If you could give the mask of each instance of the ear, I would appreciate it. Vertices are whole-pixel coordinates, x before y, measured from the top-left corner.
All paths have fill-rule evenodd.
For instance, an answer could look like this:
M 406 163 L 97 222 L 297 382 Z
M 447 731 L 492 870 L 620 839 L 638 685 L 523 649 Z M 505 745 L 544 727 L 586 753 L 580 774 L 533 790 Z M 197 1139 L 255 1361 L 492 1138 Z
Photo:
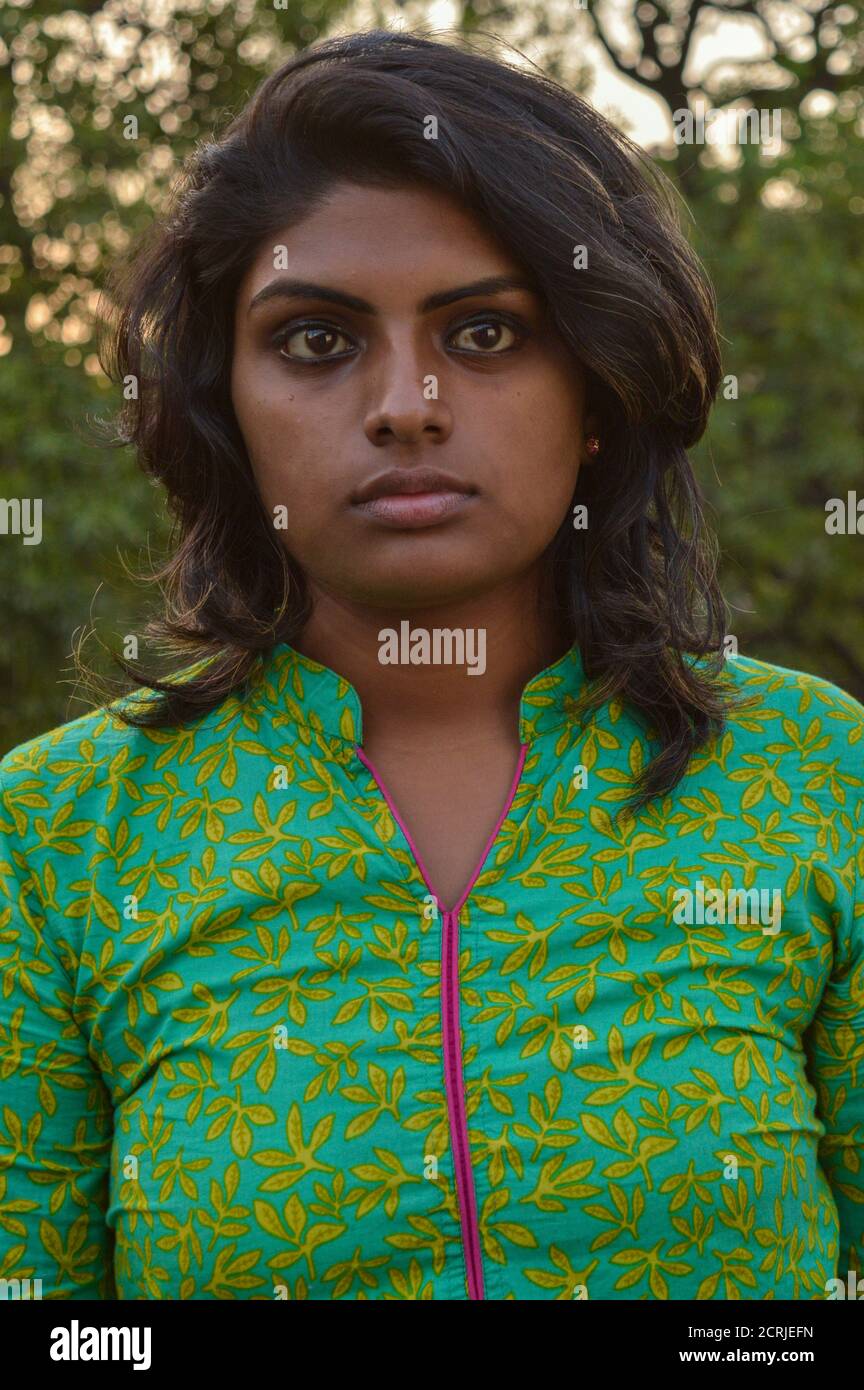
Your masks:
M 602 452 L 602 433 L 599 416 L 594 413 L 590 413 L 583 418 L 583 435 L 580 450 L 580 459 L 582 464 L 590 464 L 595 462 Z M 587 438 L 593 435 L 601 440 L 601 449 L 599 453 L 590 453 L 585 446 Z

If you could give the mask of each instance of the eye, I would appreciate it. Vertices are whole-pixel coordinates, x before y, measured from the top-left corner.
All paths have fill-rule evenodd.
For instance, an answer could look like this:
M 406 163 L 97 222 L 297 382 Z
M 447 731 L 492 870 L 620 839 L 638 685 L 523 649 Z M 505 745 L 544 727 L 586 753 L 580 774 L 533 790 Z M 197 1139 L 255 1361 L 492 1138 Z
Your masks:
M 496 317 L 476 320 L 461 327 L 450 341 L 457 351 L 473 352 L 484 355 L 493 355 L 511 350 L 526 332 Z
M 280 355 L 294 361 L 313 363 L 331 360 L 350 354 L 354 345 L 344 332 L 333 325 L 325 322 L 309 321 L 282 329 L 274 341 L 280 346 Z

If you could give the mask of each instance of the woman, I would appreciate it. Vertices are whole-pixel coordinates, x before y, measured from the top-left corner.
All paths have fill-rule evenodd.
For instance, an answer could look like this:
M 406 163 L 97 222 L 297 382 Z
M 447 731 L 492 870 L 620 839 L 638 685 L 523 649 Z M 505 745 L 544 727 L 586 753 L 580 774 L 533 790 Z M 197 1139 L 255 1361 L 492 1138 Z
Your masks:
M 148 633 L 190 662 L 161 680 L 128 648 L 125 669 L 138 689 L 13 750 L 2 760 L 4 928 L 2 1172 L 6 1277 L 42 1279 L 43 1297 L 147 1299 L 821 1299 L 860 1262 L 864 1231 L 862 705 L 826 680 L 730 653 L 711 540 L 686 451 L 703 433 L 720 374 L 714 294 L 677 224 L 667 184 L 631 144 L 582 101 L 551 82 L 472 50 L 379 31 L 334 40 L 304 52 L 266 80 L 220 140 L 195 152 L 173 207 L 112 286 L 117 309 L 105 362 L 125 386 L 124 433 L 171 501 L 180 534 L 164 579 L 165 612 Z

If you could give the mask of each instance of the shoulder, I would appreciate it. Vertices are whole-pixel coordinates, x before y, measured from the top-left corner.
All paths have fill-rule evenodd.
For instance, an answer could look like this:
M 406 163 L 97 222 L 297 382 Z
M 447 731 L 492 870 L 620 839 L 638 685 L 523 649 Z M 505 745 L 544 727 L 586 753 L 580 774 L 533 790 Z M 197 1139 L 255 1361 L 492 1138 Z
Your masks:
M 193 778 L 200 769 L 196 757 L 222 737 L 222 731 L 244 715 L 243 691 L 231 693 L 204 714 L 189 721 L 146 726 L 130 724 L 120 714 L 138 712 L 157 695 L 145 687 L 17 744 L 0 759 L 0 831 L 24 838 L 34 834 L 45 848 L 55 839 L 67 847 L 87 831 L 92 831 L 118 811 L 132 814 L 143 799 L 145 787 L 181 768 Z
M 110 705 L 96 709 L 32 737 L 16 745 L 0 759 L 0 789 L 9 794 L 25 786 L 40 783 L 54 770 L 65 765 L 67 761 L 96 754 L 97 746 L 100 757 L 134 738 L 138 731 L 131 729 L 116 717 L 116 707 L 122 701 L 115 701 Z
M 826 704 L 833 703 L 854 707 L 864 718 L 864 705 L 838 684 L 810 672 L 759 659 L 743 653 L 726 661 L 725 669 L 731 679 L 738 685 L 774 695 L 780 694 L 789 699 L 799 696 L 809 696 Z
M 730 718 L 730 724 L 757 730 L 764 729 L 773 735 L 777 724 L 792 738 L 800 735 L 805 744 L 826 738 L 835 750 L 851 749 L 854 760 L 856 749 L 859 766 L 864 748 L 864 704 L 836 683 L 808 672 L 742 655 L 726 661 L 726 679 L 740 700 Z
M 812 673 L 747 656 L 726 660 L 720 687 L 731 700 L 723 730 L 709 741 L 693 763 L 698 772 L 712 765 L 728 784 L 746 786 L 741 803 L 742 812 L 771 804 L 785 808 L 786 818 L 840 816 L 847 834 L 856 845 L 864 827 L 864 704 L 839 685 Z

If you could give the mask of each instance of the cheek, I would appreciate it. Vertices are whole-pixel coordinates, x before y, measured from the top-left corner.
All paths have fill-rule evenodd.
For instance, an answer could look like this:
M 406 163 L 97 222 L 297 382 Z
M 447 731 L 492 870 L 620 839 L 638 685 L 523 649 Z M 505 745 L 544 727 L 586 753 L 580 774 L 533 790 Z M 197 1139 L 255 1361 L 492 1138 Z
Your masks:
M 543 357 L 524 373 L 514 389 L 503 392 L 496 404 L 498 434 L 517 442 L 524 453 L 529 445 L 534 455 L 540 449 L 561 459 L 565 464 L 579 457 L 579 436 L 583 415 L 583 398 L 579 382 L 556 361 Z
M 246 361 L 236 359 L 231 378 L 231 392 L 234 411 L 244 442 L 257 487 L 267 511 L 271 513 L 274 507 L 281 504 L 288 508 L 289 514 L 299 512 L 297 491 L 308 471 L 302 468 L 302 417 L 295 404 L 295 393 L 283 384 L 271 381 L 269 372 L 253 372 Z
M 268 448 L 278 448 L 282 440 L 293 437 L 302 418 L 296 388 L 284 375 L 276 361 L 250 350 L 245 344 L 236 348 L 230 381 L 231 398 L 237 420 L 245 440 L 260 454 L 264 454 Z
M 575 491 L 579 470 L 580 419 L 576 411 L 562 392 L 551 389 L 547 379 L 543 389 L 532 393 L 524 392 L 515 409 L 509 410 L 497 436 L 495 493 L 499 515 L 496 523 L 501 544 L 512 546 L 514 555 L 534 554 L 551 540 L 567 514 Z
M 548 391 L 524 401 L 499 426 L 498 481 L 501 496 L 509 499 L 510 505 L 524 508 L 527 514 L 542 515 L 550 509 L 565 507 L 576 485 L 580 465 L 581 419 L 578 412 L 556 393 Z
M 258 453 L 251 457 L 253 476 L 267 514 L 275 518 L 277 507 L 281 509 L 278 534 L 282 540 L 290 546 L 303 541 L 304 537 L 319 530 L 326 511 L 326 489 L 312 467 L 305 466 L 302 452 L 295 441 L 282 437 L 276 440 L 269 436 L 262 444 Z

